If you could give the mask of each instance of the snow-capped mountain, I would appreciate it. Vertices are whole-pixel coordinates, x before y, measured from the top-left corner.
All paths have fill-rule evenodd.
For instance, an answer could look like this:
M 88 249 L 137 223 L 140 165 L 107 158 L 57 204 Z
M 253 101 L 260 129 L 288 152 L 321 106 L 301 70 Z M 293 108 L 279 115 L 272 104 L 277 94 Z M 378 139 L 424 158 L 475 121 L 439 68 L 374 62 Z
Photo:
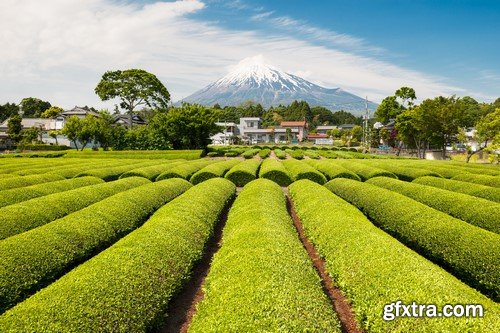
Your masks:
M 250 100 L 261 104 L 266 108 L 279 105 L 289 105 L 295 100 L 305 100 L 312 106 L 323 106 L 333 111 L 343 110 L 351 112 L 356 115 L 364 115 L 365 105 L 365 100 L 340 88 L 328 89 L 312 83 L 300 77 L 286 73 L 273 66 L 266 64 L 262 56 L 243 59 L 232 71 L 222 78 L 204 88 L 185 98 L 181 101 L 211 106 L 217 103 L 222 106 L 231 105 L 236 106 Z M 368 101 L 368 108 L 372 111 L 376 109 L 377 104 Z

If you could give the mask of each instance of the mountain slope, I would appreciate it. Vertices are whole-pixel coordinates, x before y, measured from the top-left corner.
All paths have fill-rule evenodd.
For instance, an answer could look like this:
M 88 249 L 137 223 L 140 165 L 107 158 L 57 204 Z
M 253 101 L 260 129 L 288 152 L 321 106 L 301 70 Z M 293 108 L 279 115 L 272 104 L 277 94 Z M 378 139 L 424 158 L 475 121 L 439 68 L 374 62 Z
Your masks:
M 300 77 L 286 73 L 272 66 L 265 64 L 261 56 L 243 59 L 229 74 L 182 100 L 188 102 L 210 106 L 217 103 L 222 106 L 231 105 L 238 105 L 249 100 L 262 104 L 266 108 L 279 105 L 289 105 L 295 100 L 305 100 L 312 106 L 323 106 L 333 111 L 344 110 L 349 111 L 357 115 L 363 114 L 365 109 L 365 100 L 340 88 L 328 89 L 312 83 Z M 376 109 L 377 104 L 368 101 L 368 108 L 372 111 Z

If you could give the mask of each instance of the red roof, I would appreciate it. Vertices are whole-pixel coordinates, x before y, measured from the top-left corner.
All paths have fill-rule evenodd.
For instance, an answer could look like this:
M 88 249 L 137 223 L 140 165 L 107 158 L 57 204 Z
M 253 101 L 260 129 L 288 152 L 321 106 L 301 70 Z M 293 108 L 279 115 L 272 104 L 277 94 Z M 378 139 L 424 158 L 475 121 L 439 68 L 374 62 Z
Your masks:
M 329 136 L 328 135 L 319 133 L 320 134 L 310 134 L 306 137 L 309 139 L 316 139 L 325 138 L 329 138 Z
M 306 127 L 307 125 L 306 121 L 283 121 L 285 122 L 281 122 L 280 126 L 285 127 Z

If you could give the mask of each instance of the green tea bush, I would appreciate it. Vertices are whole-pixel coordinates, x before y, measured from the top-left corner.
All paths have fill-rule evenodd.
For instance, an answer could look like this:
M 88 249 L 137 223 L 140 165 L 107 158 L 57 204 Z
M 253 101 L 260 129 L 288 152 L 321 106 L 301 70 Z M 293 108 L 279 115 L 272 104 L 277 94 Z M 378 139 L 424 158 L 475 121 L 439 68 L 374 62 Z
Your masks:
M 46 195 L 70 190 L 90 185 L 100 184 L 104 182 L 102 179 L 94 177 L 81 177 L 83 178 L 68 179 L 56 181 L 12 189 L 0 191 L 0 207 L 3 207 L 17 203 Z
M 217 162 L 217 160 L 209 160 L 205 159 L 203 160 L 197 160 L 184 163 L 177 165 L 162 173 L 156 178 L 156 182 L 157 181 L 170 178 L 180 178 L 184 179 L 189 180 L 193 174 L 205 167 L 209 165 Z
M 258 152 L 260 158 L 264 159 L 268 157 L 269 157 L 270 153 L 271 153 L 271 149 L 267 148 L 265 148 L 261 150 L 260 149 L 259 154 Z
M 286 151 L 279 149 L 275 149 L 274 152 L 277 158 L 280 159 L 286 159 L 287 155 Z
M 498 188 L 499 186 L 500 188 L 500 177 L 496 176 L 486 175 L 477 174 L 465 173 L 453 177 L 452 179 L 455 180 L 463 181 L 477 184 L 489 186 Z
M 327 181 L 324 175 L 317 170 L 313 167 L 306 163 L 305 162 L 292 159 L 283 161 L 283 164 L 291 175 L 294 181 L 302 179 L 308 179 L 320 184 L 324 184 Z
M 146 332 L 157 328 L 162 320 L 170 301 L 188 279 L 194 263 L 201 258 L 206 244 L 222 211 L 234 195 L 236 189 L 232 183 L 224 179 L 216 178 L 202 183 L 190 189 L 158 210 L 146 223 L 91 259 L 77 267 L 47 287 L 3 314 L 0 318 L 0 332 L 48 332 L 52 331 L 65 332 Z
M 398 178 L 395 174 L 386 170 L 366 165 L 356 161 L 346 160 L 337 160 L 333 162 L 355 173 L 364 181 L 371 178 L 376 177 L 381 177 L 381 176 L 385 177 Z
M 314 150 L 311 149 L 316 147 L 312 147 L 312 148 L 305 151 L 304 150 L 304 155 L 312 159 L 318 159 L 320 158 L 319 151 L 318 153 L 315 148 Z
M 140 163 L 134 164 L 130 164 L 113 167 L 109 167 L 92 169 L 79 173 L 74 177 L 91 176 L 100 178 L 106 181 L 110 181 L 117 180 L 124 173 L 132 170 L 138 167 L 142 167 L 154 165 L 157 165 L 161 162 L 155 161 L 145 161 Z
M 467 195 L 433 187 L 414 183 L 405 182 L 385 177 L 375 177 L 366 182 L 397 192 L 433 208 L 469 223 L 498 234 L 500 233 L 500 205 L 487 200 Z
M 348 299 L 358 323 L 365 332 L 413 332 L 417 333 L 450 332 L 497 332 L 500 328 L 498 318 L 500 314 L 499 305 L 462 283 L 443 269 L 430 262 L 375 226 L 356 208 L 335 195 L 322 186 L 306 180 L 301 180 L 291 185 L 289 189 L 297 214 L 301 220 L 307 237 L 312 240 L 319 253 L 326 263 L 326 269 L 336 284 Z M 382 317 L 384 306 L 396 300 L 409 304 L 414 301 L 419 304 L 435 304 L 440 308 L 446 304 L 483 304 L 486 315 L 482 318 L 409 318 L 387 321 Z
M 240 155 L 246 159 L 250 159 L 252 158 L 260 152 L 260 149 L 258 148 L 255 148 L 247 150 Z
M 290 152 L 291 157 L 295 159 L 300 160 L 304 158 L 304 152 L 300 149 L 293 149 L 291 153 Z
M 488 186 L 455 180 L 438 178 L 432 177 L 423 177 L 416 179 L 412 182 L 415 183 L 436 187 L 451 191 L 456 192 L 462 193 L 481 198 L 496 202 L 500 202 L 500 189 Z
M 259 173 L 259 178 L 265 178 L 273 181 L 281 186 L 287 186 L 293 182 L 292 176 L 284 166 L 279 160 L 267 159 L 262 162 Z
M 138 177 L 132 177 L 117 181 L 87 186 L 67 191 L 47 195 L 0 208 L 0 216 L 2 216 L 2 223 L 0 223 L 0 239 L 2 239 L 27 231 L 45 224 L 95 203 L 117 193 L 142 185 L 149 183 L 149 180 Z
M 0 179 L 0 191 L 16 188 L 24 187 L 32 185 L 46 183 L 65 179 L 60 176 L 52 174 L 42 174 L 40 175 L 33 175 L 25 176 L 11 177 L 3 179 Z
M 2 264 L 0 270 L 0 312 L 14 305 L 34 292 L 55 280 L 75 264 L 81 262 L 102 250 L 124 235 L 138 227 L 153 213 L 167 202 L 173 199 L 192 186 L 187 181 L 179 179 L 172 179 L 154 183 L 150 183 L 118 193 L 92 205 L 43 226 L 9 238 L 0 243 L 0 260 Z
M 333 163 L 329 160 L 322 160 L 318 161 L 314 160 L 308 160 L 307 163 L 312 166 L 325 175 L 327 180 L 330 180 L 336 178 L 347 178 L 356 180 L 361 181 L 361 178 L 356 174 L 337 164 Z
M 500 301 L 500 235 L 469 224 L 434 209 L 398 193 L 387 190 L 371 184 L 358 182 L 349 179 L 337 178 L 324 185 L 333 192 L 358 207 L 378 226 L 424 256 L 448 270 L 464 282 L 477 289 L 496 301 Z
M 242 162 L 238 159 L 232 159 L 223 161 L 211 164 L 206 166 L 195 173 L 191 176 L 190 181 L 193 184 L 198 184 L 209 179 L 218 177 L 223 178 L 226 173 L 234 166 Z
M 153 181 L 161 174 L 170 170 L 175 167 L 188 163 L 187 161 L 183 160 L 178 161 L 173 159 L 172 162 L 170 162 L 133 169 L 124 173 L 120 177 L 120 179 L 124 178 L 137 176 L 146 178 Z
M 226 173 L 225 178 L 233 182 L 237 186 L 243 186 L 251 181 L 256 179 L 258 174 L 259 167 L 261 163 L 259 160 L 250 159 L 252 160 L 246 160 L 234 166 Z
M 258 179 L 246 185 L 231 208 L 224 231 L 222 246 L 213 259 L 210 271 L 205 281 L 203 299 L 197 306 L 197 311 L 191 323 L 190 332 L 283 332 L 340 332 L 339 322 L 326 296 L 322 291 L 317 274 L 297 235 L 287 211 L 285 197 L 280 187 L 273 182 L 263 179 Z

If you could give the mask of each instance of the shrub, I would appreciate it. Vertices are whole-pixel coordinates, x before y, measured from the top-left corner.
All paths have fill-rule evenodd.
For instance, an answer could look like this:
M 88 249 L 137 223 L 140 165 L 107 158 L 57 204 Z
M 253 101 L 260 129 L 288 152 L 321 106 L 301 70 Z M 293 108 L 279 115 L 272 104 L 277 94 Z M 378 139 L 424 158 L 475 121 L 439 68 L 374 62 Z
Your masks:
M 498 188 L 499 186 L 500 188 L 500 177 L 496 176 L 487 175 L 475 174 L 467 173 L 463 173 L 454 177 L 451 179 L 456 180 L 463 181 L 477 184 L 489 186 Z
M 100 178 L 106 181 L 110 181 L 117 180 L 124 173 L 132 170 L 138 167 L 142 167 L 154 165 L 158 165 L 160 163 L 157 161 L 146 161 L 134 164 L 130 165 L 130 164 L 113 167 L 109 167 L 92 169 L 79 173 L 74 177 L 91 176 Z
M 105 248 L 121 237 L 139 226 L 156 210 L 191 187 L 191 183 L 178 179 L 173 179 L 155 183 L 149 183 L 114 195 L 60 219 L 22 234 L 17 235 L 0 242 L 0 261 L 2 265 L 0 269 L 0 286 L 1 294 L 0 311 L 15 304 L 59 277 L 74 264 L 82 261 Z
M 156 178 L 156 182 L 157 181 L 170 178 L 180 178 L 184 179 L 189 180 L 192 175 L 201 169 L 209 165 L 217 162 L 217 160 L 195 160 L 197 161 L 192 161 L 178 165 L 177 165 L 162 173 Z
M 0 330 L 4 331 L 15 330 L 21 332 L 73 331 L 84 332 L 143 332 L 151 330 L 161 321 L 170 300 L 179 290 L 188 278 L 194 263 L 202 257 L 204 248 L 222 211 L 234 194 L 236 187 L 225 179 L 211 179 L 190 189 L 158 210 L 143 226 L 132 232 L 107 249 L 71 271 L 55 282 L 5 313 L 0 319 Z
M 321 288 L 316 272 L 297 235 L 287 211 L 284 194 L 278 185 L 268 180 L 258 179 L 245 186 L 232 207 L 224 230 L 223 245 L 213 259 L 210 271 L 204 284 L 205 296 L 197 307 L 197 312 L 190 326 L 190 332 L 247 332 L 251 331 L 284 332 L 314 332 L 340 332 L 339 323 L 333 310 Z
M 262 162 L 261 167 L 259 173 L 259 178 L 265 178 L 273 181 L 281 186 L 287 186 L 293 182 L 292 176 L 284 166 L 283 163 L 277 160 L 267 159 Z
M 325 188 L 307 180 L 301 180 L 291 185 L 289 189 L 297 214 L 301 220 L 307 237 L 312 240 L 321 257 L 325 259 L 327 272 L 334 278 L 336 284 L 352 304 L 352 308 L 357 321 L 365 332 L 458 332 L 473 331 L 477 332 L 498 331 L 499 308 L 495 303 L 459 281 L 444 270 L 433 264 L 376 227 L 357 209 L 332 193 Z M 408 318 L 385 321 L 381 315 L 385 305 L 400 300 L 407 305 L 414 301 L 419 304 L 435 304 L 440 308 L 446 304 L 482 304 L 487 314 L 482 318 Z
M 140 159 L 130 160 L 119 159 L 108 161 L 98 159 L 93 161 L 92 159 L 93 163 L 89 165 L 88 164 L 80 165 L 70 165 L 65 168 L 55 168 L 49 172 L 55 174 L 62 176 L 66 178 L 71 178 L 75 177 L 80 174 L 87 172 L 96 172 L 105 171 L 109 169 L 113 169 L 113 171 L 115 167 L 130 166 L 127 171 L 145 164 Z
M 243 186 L 251 181 L 256 179 L 258 174 L 258 170 L 261 162 L 259 160 L 255 160 L 246 160 L 234 166 L 226 173 L 225 178 L 233 182 L 237 186 Z
M 312 160 L 308 160 L 307 163 L 312 166 L 325 175 L 327 180 L 330 180 L 336 178 L 347 178 L 356 180 L 361 181 L 360 177 L 354 173 L 341 166 L 331 162 L 330 160 L 324 160 L 318 161 Z
M 0 239 L 2 239 L 27 231 L 45 224 L 88 206 L 112 195 L 150 182 L 146 179 L 137 177 L 132 177 L 113 182 L 87 186 L 67 191 L 52 194 L 0 208 L 0 214 L 3 220 L 0 224 Z
M 398 177 L 391 172 L 378 168 L 359 163 L 361 162 L 351 161 L 337 160 L 332 163 L 336 163 L 351 171 L 355 173 L 364 181 L 371 178 L 376 177 L 387 177 L 396 178 Z
M 0 192 L 0 207 L 3 207 L 17 203 L 31 199 L 44 196 L 50 194 L 66 191 L 90 185 L 100 184 L 104 182 L 103 180 L 95 177 L 81 177 L 83 178 L 69 179 L 51 182 L 6 190 Z
M 67 157 L 88 158 L 88 157 L 95 158 L 107 158 L 142 159 L 176 159 L 193 160 L 201 158 L 203 150 L 139 150 L 117 151 L 95 151 L 91 150 L 77 151 L 68 151 Z
M 290 154 L 292 158 L 300 160 L 304 158 L 304 152 L 302 150 L 298 149 L 293 149 Z
M 319 153 L 317 151 L 313 150 L 311 150 L 312 148 L 316 148 L 314 147 L 313 147 L 310 149 L 305 151 L 304 150 L 304 155 L 312 159 L 319 159 L 320 157 Z
M 311 166 L 304 162 L 291 159 L 283 161 L 283 164 L 292 176 L 292 178 L 294 181 L 302 179 L 308 179 L 320 184 L 326 183 L 326 179 L 324 175 Z
M 191 176 L 190 181 L 193 184 L 197 184 L 212 178 L 221 177 L 221 178 L 234 166 L 242 162 L 238 159 L 229 159 L 231 160 L 222 161 L 208 165 L 198 171 Z
M 143 177 L 153 181 L 162 173 L 166 172 L 170 170 L 175 167 L 188 163 L 183 160 L 178 161 L 174 160 L 171 162 L 166 162 L 168 163 L 154 165 L 133 169 L 124 173 L 120 177 L 120 179 L 134 176 Z
M 258 152 L 260 158 L 264 159 L 268 157 L 269 157 L 271 150 L 272 149 L 266 148 L 263 149 L 259 151 L 259 154 Z
M 224 156 L 229 157 L 235 157 L 239 156 L 240 153 L 233 151 L 229 151 L 225 153 Z
M 29 145 L 24 145 L 23 148 L 24 150 L 33 151 L 62 151 L 69 150 L 72 148 L 67 146 L 61 145 L 56 145 L 36 144 L 27 144 Z
M 366 181 L 372 184 L 397 192 L 438 210 L 469 223 L 496 233 L 500 233 L 500 205 L 487 200 L 459 193 L 449 191 L 415 183 L 409 183 L 385 177 L 377 177 Z
M 220 156 L 220 153 L 218 152 L 208 152 L 207 155 L 207 157 L 215 157 Z
M 254 156 L 260 152 L 260 149 L 256 148 L 251 149 L 247 150 L 240 155 L 246 159 L 250 159 L 254 157 Z
M 500 189 L 478 184 L 476 184 L 455 180 L 438 178 L 434 177 L 422 177 L 417 179 L 412 182 L 415 183 L 436 187 L 451 191 L 456 192 L 462 193 L 481 198 L 496 202 L 500 202 Z
M 283 150 L 279 149 L 275 149 L 274 151 L 277 158 L 282 159 L 286 159 L 287 153 Z
M 418 168 L 410 167 L 406 165 L 401 165 L 387 164 L 392 162 L 386 161 L 376 161 L 376 163 L 370 163 L 369 165 L 383 169 L 388 171 L 394 174 L 401 180 L 408 181 L 410 182 L 420 177 L 429 176 L 437 177 L 441 178 L 442 176 L 435 172 L 428 170 Z
M 366 214 L 375 224 L 396 237 L 403 243 L 451 272 L 464 282 L 479 290 L 496 301 L 500 300 L 500 235 L 485 230 L 454 218 L 398 193 L 381 188 L 371 184 L 358 182 L 347 179 L 337 178 L 326 184 L 327 188 L 344 199 L 354 204 Z
M 32 185 L 46 183 L 65 179 L 60 176 L 52 174 L 42 174 L 40 175 L 31 175 L 27 176 L 11 177 L 4 179 L 0 179 L 0 191 L 16 188 L 24 187 Z

